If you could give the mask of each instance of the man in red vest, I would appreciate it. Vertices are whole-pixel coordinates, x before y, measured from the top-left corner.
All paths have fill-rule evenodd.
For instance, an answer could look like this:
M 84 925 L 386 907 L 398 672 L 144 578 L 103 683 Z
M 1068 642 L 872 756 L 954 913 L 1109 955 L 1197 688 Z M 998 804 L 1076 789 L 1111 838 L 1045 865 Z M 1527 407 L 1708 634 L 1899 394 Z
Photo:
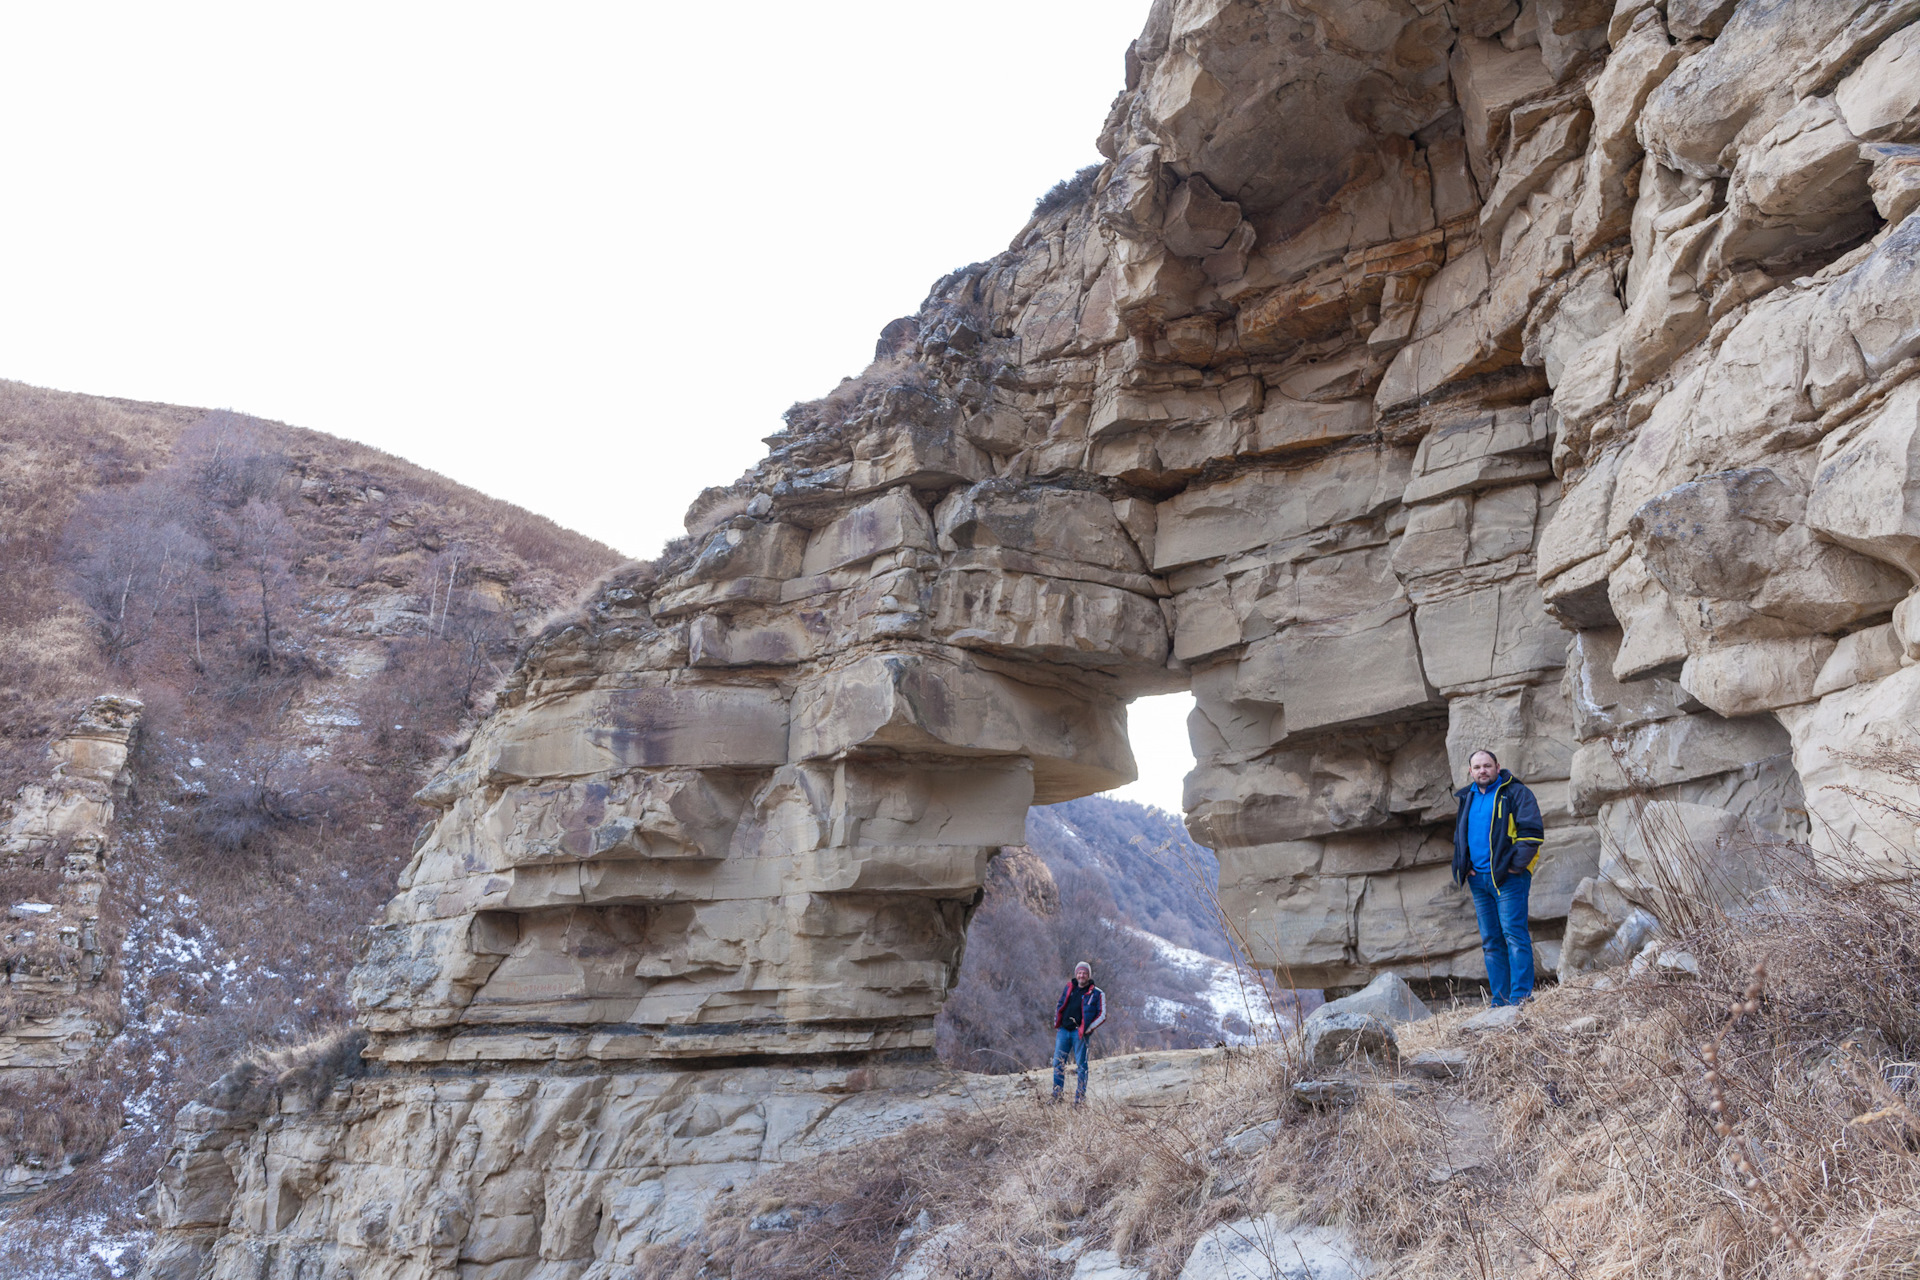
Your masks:
M 1054 1024 L 1056 1036 L 1052 1061 L 1053 1075 L 1052 1102 L 1061 1101 L 1064 1085 L 1064 1065 L 1070 1055 L 1077 1068 L 1076 1106 L 1084 1102 L 1088 1075 L 1087 1042 L 1091 1034 L 1106 1018 L 1104 995 L 1093 983 L 1091 965 L 1084 961 L 1076 964 L 1073 978 L 1066 986 L 1057 1004 Z

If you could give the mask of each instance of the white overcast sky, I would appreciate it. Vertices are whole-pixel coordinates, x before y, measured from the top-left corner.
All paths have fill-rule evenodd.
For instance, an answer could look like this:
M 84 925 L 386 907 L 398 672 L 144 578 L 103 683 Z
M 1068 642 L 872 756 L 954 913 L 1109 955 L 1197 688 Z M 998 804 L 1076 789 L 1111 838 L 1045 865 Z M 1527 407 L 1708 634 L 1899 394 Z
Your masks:
M 965 4 L 836 0 L 821 3 L 460 5 L 387 1 L 376 5 L 19 4 L 0 9 L 0 123 L 13 175 L 0 214 L 6 306 L 0 308 L 0 377 L 69 390 L 237 410 L 361 440 L 542 513 L 638 557 L 655 554 L 700 488 L 730 481 L 758 458 L 789 403 L 822 394 L 866 364 L 883 323 L 914 310 L 936 277 L 1003 249 L 1048 186 L 1099 158 L 1093 146 L 1149 0 L 971 0 Z M 1144 780 L 1126 794 L 1175 809 L 1186 756 L 1183 697 L 1135 716 Z M 1177 734 L 1172 764 L 1154 761 L 1166 732 Z

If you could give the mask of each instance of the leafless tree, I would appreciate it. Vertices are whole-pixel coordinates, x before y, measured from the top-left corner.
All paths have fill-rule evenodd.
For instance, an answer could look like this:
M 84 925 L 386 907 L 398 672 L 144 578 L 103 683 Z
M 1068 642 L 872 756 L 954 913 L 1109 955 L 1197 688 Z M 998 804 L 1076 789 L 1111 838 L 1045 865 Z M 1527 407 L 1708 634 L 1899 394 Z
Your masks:
M 232 513 L 222 512 L 215 518 L 232 560 L 244 570 L 248 582 L 249 612 L 257 615 L 259 646 L 248 652 L 257 674 L 271 676 L 275 671 L 276 617 L 296 606 L 298 596 L 292 581 L 292 557 L 299 544 L 298 533 L 278 506 L 254 496 Z
M 230 510 L 240 509 L 253 500 L 273 501 L 289 469 L 286 456 L 257 421 L 228 411 L 211 412 L 183 433 L 177 450 L 175 466 L 204 500 Z
M 75 516 L 67 531 L 73 585 L 98 622 L 102 652 L 113 662 L 122 663 L 161 628 L 169 612 L 185 606 L 206 589 L 207 545 L 185 523 L 185 515 L 163 490 L 142 485 L 129 490 L 105 491 L 92 496 Z

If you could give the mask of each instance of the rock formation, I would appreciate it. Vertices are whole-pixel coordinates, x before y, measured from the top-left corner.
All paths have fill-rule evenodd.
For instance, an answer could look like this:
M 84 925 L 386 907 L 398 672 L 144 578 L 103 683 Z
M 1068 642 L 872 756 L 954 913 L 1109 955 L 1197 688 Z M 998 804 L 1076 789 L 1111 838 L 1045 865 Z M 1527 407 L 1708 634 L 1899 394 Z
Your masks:
M 1763 878 L 1745 839 L 1800 837 L 1850 875 L 1905 874 L 1913 829 L 1862 804 L 1861 789 L 1915 799 L 1885 750 L 1911 745 L 1920 696 L 1919 516 L 1920 350 L 1920 7 L 1911 0 L 1422 0 L 1161 0 L 1126 59 L 1127 82 L 1098 141 L 1106 163 L 1047 199 L 1005 253 L 941 279 L 916 318 L 888 325 L 875 366 L 823 401 L 795 409 L 762 465 L 696 502 L 682 548 L 614 578 L 527 651 L 496 714 L 421 798 L 439 809 L 355 977 L 374 1075 L 345 1089 L 322 1122 L 195 1131 L 162 1181 L 157 1275 L 444 1274 L 551 1278 L 613 1275 L 627 1243 L 681 1231 L 671 1170 L 751 1113 L 755 1158 L 773 1158 L 779 1081 L 924 1053 L 989 856 L 1018 836 L 1025 807 L 1105 789 L 1131 777 L 1123 707 L 1145 692 L 1194 691 L 1188 824 L 1221 857 L 1223 897 L 1262 962 L 1299 986 L 1354 986 L 1385 966 L 1434 981 L 1483 975 L 1471 910 L 1449 883 L 1451 788 L 1472 748 L 1489 746 L 1540 794 L 1550 833 L 1533 900 L 1537 936 L 1578 966 L 1686 874 L 1719 891 Z M 675 1111 L 654 1145 L 610 1165 L 604 1152 L 647 1129 L 609 1101 L 702 1091 L 717 1063 L 756 1074 L 761 1104 Z
M 26 785 L 11 802 L 0 837 L 0 854 L 15 883 L 44 883 L 43 897 L 5 903 L 6 986 L 0 990 L 0 1085 L 14 1085 L 81 1065 L 119 1025 L 119 990 L 110 972 L 115 958 L 111 944 L 103 944 L 101 910 L 115 805 L 131 783 L 126 761 L 144 709 L 140 701 L 108 694 L 90 702 L 51 749 L 53 765 L 46 782 Z M 8 1142 L 0 1143 L 0 1195 L 38 1191 L 67 1172 Z

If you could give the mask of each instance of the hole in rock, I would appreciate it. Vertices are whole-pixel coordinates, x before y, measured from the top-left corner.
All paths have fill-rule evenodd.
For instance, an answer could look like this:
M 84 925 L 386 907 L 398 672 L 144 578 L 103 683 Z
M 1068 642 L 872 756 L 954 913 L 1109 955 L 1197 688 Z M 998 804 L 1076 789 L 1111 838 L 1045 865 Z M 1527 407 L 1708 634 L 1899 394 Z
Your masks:
M 1183 811 L 1182 793 L 1186 774 L 1193 769 L 1195 761 L 1186 723 L 1196 704 L 1193 694 L 1184 692 L 1141 697 L 1128 705 L 1128 736 L 1138 769 L 1137 781 L 1103 794 L 1111 798 L 1150 805 L 1179 817 Z

